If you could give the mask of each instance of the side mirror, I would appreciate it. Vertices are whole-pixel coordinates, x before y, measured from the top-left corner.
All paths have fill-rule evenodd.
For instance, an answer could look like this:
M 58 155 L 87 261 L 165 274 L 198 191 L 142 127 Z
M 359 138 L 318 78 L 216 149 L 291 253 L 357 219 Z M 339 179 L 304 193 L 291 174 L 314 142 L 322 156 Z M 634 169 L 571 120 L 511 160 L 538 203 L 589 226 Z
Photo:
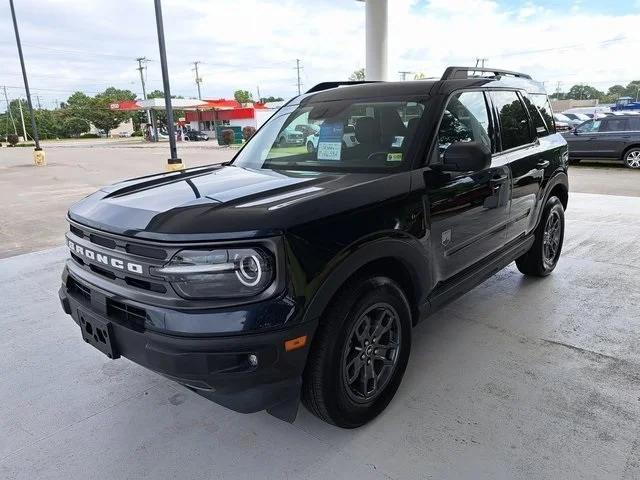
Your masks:
M 445 171 L 461 172 L 480 171 L 490 167 L 491 161 L 491 151 L 487 146 L 479 142 L 456 142 L 451 145 L 445 150 L 442 168 Z

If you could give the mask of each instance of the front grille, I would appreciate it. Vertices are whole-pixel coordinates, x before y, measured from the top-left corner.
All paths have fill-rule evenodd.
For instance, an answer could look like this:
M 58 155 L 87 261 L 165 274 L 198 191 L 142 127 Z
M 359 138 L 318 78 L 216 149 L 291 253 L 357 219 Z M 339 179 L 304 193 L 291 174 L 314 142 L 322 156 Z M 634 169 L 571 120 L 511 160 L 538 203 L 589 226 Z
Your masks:
M 108 298 L 106 299 L 107 310 L 107 316 L 111 319 L 117 321 L 127 327 L 137 331 L 143 331 L 146 318 L 146 312 L 144 309 L 136 307 Z
M 84 233 L 82 230 L 75 226 L 74 225 L 70 225 L 70 231 L 76 235 L 82 238 L 84 237 Z
M 111 280 L 115 280 L 117 278 L 115 274 L 111 272 L 96 265 L 91 264 L 90 266 L 89 266 L 92 271 Z
M 114 249 L 116 248 L 116 243 L 114 240 L 110 239 L 100 236 L 94 234 L 90 234 L 89 237 L 90 241 L 95 244 L 100 245 L 107 248 Z
M 90 304 L 91 298 L 91 293 L 89 288 L 79 283 L 72 277 L 68 276 L 66 285 L 69 293 L 77 298 L 85 301 Z
M 167 252 L 163 249 L 157 248 L 134 244 L 126 244 L 125 250 L 129 253 L 142 256 L 161 260 L 167 258 Z

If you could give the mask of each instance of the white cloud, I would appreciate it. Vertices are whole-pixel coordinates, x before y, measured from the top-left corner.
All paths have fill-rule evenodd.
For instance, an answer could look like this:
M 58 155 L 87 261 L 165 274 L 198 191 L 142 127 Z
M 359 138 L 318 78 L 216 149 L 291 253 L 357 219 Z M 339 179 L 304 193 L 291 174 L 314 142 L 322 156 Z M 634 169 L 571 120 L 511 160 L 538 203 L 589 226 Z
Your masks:
M 486 0 L 431 0 L 425 3 L 414 0 L 389 0 L 389 70 L 391 79 L 397 79 L 399 70 L 422 72 L 429 76 L 438 76 L 448 64 L 474 64 L 477 57 L 488 58 L 488 65 L 529 72 L 553 89 L 559 80 L 568 88 L 572 83 L 586 82 L 603 89 L 614 83 L 625 83 L 639 76 L 632 60 L 640 44 L 640 30 L 620 26 L 640 24 L 639 14 L 607 14 L 605 5 L 601 13 L 587 12 L 576 2 L 552 10 L 530 2 L 508 11 L 501 2 Z M 352 70 L 364 66 L 364 4 L 351 0 L 317 0 L 312 4 L 295 0 L 164 0 L 163 8 L 173 93 L 193 96 L 196 92 L 191 62 L 199 59 L 204 97 L 229 97 L 236 87 L 255 91 L 258 84 L 263 95 L 292 96 L 296 91 L 295 59 L 300 58 L 304 67 L 302 78 L 306 88 L 320 81 L 346 78 Z M 35 93 L 49 99 L 64 99 L 73 90 L 98 91 L 111 84 L 139 92 L 139 80 L 134 59 L 142 55 L 154 59 L 148 67 L 148 89 L 161 88 L 155 25 L 151 2 L 144 0 L 113 2 L 106 9 L 103 2 L 76 0 L 22 0 L 17 6 L 27 63 Z M 18 87 L 21 82 L 9 12 L 7 7 L 0 7 L 0 83 Z M 620 36 L 624 37 L 612 42 L 607 41 Z

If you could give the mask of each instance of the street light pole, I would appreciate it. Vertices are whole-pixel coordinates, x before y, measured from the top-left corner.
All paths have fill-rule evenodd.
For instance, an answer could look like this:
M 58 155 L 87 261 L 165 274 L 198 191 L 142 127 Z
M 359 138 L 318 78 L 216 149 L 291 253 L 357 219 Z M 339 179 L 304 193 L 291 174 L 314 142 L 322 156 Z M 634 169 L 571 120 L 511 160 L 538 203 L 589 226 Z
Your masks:
M 177 150 L 173 114 L 167 63 L 163 23 L 161 5 L 161 0 L 154 0 L 158 41 L 164 92 L 167 123 L 167 127 L 170 145 L 170 159 L 168 159 L 167 170 L 171 171 L 184 169 L 184 165 L 177 155 Z
M 26 95 L 31 121 L 34 143 L 35 141 L 34 162 L 37 166 L 41 166 L 45 165 L 45 157 L 44 153 L 40 147 L 39 137 L 34 115 L 30 92 L 21 44 L 13 0 L 9 0 L 12 17 L 16 40 L 22 72 Z

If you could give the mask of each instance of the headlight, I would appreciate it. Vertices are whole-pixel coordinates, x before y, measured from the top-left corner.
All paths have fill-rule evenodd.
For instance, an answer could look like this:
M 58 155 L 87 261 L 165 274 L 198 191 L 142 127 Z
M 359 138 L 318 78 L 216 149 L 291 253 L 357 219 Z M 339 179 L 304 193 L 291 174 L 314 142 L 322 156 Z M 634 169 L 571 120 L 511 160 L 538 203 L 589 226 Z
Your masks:
M 172 284 L 180 296 L 187 298 L 199 299 L 208 298 L 233 298 L 254 296 L 265 290 L 272 282 L 274 278 L 274 263 L 270 254 L 259 248 L 239 249 L 193 250 L 183 250 L 177 253 L 168 264 L 160 268 L 153 269 L 153 273 L 162 276 Z

